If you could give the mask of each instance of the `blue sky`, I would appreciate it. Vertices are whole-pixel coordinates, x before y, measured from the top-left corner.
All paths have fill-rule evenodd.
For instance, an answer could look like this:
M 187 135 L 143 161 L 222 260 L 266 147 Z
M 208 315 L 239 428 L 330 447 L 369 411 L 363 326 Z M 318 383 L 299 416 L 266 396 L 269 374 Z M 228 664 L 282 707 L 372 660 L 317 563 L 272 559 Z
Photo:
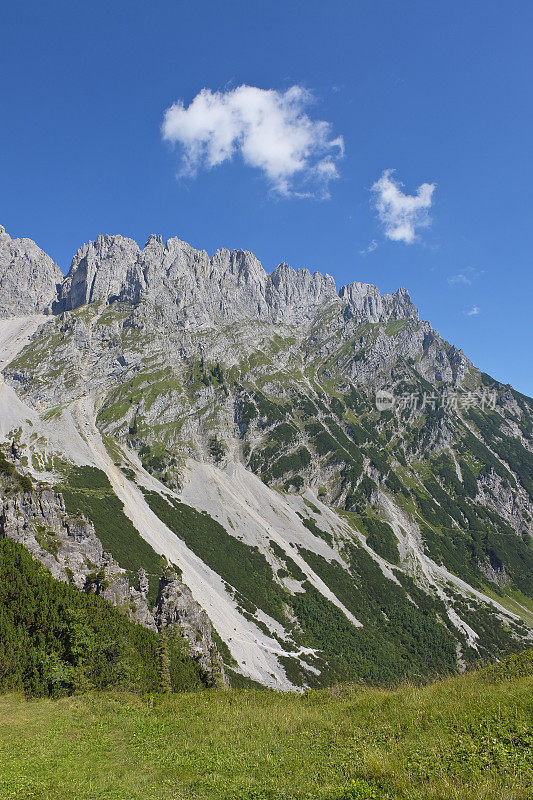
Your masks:
M 1 27 L 0 221 L 12 236 L 30 236 L 66 270 L 78 246 L 101 233 L 123 233 L 143 244 L 151 232 L 180 237 L 211 253 L 219 246 L 252 250 L 269 271 L 282 261 L 331 273 L 339 286 L 355 279 L 375 283 L 384 292 L 406 285 L 421 314 L 486 372 L 532 396 L 531 316 L 533 233 L 532 85 L 533 69 L 533 3 L 525 1 L 352 0 L 186 2 L 20 2 L 3 4 Z M 276 147 L 276 132 L 254 123 L 252 116 L 271 107 L 296 148 L 288 154 Z M 166 130 L 166 141 L 161 133 L 165 111 L 177 103 Z M 264 91 L 253 96 L 237 93 L 242 84 Z M 410 200 L 425 183 L 420 202 Z

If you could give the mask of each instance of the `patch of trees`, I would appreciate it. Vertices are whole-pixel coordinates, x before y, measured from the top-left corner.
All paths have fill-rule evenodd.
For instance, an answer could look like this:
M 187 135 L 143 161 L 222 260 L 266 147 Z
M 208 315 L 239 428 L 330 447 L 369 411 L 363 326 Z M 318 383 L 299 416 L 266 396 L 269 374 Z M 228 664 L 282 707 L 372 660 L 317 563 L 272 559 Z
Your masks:
M 139 692 L 199 689 L 206 685 L 200 669 L 188 653 L 188 646 L 177 632 L 169 633 L 165 638 L 130 621 L 118 610 L 97 596 L 84 594 L 68 584 L 55 580 L 42 564 L 34 561 L 22 545 L 6 539 L 0 539 L 0 691 L 22 691 L 31 696 L 47 696 L 56 697 L 84 691 L 110 689 Z

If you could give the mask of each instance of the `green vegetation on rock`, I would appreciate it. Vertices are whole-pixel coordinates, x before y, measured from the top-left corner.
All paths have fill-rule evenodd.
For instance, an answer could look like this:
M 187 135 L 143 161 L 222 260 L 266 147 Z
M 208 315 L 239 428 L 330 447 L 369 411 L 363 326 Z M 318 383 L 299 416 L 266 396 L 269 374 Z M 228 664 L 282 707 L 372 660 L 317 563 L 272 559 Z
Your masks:
M 85 466 L 69 468 L 66 472 L 64 484 L 59 487 L 64 498 L 67 511 L 71 514 L 81 514 L 93 523 L 95 531 L 103 546 L 123 568 L 135 575 L 141 567 L 146 571 L 149 581 L 148 601 L 155 603 L 159 580 L 166 566 L 166 561 L 162 559 L 140 535 L 131 521 L 124 512 L 123 505 L 115 494 L 105 473 L 97 468 Z
M 157 692 L 161 685 L 160 653 L 157 634 L 131 622 L 119 611 L 97 596 L 85 594 L 65 583 L 55 580 L 44 566 L 34 561 L 22 545 L 6 539 L 0 539 L 0 691 L 19 691 L 31 696 L 58 696 L 80 692 L 110 688 L 126 691 Z M 172 688 L 176 690 L 199 688 L 203 686 L 200 670 L 189 655 L 186 643 L 174 631 L 168 649 L 172 678 Z
M 223 526 L 208 515 L 174 499 L 168 501 L 156 492 L 145 490 L 145 497 L 150 507 L 165 524 L 190 547 L 192 551 L 234 588 L 240 598 L 252 605 L 252 610 L 257 606 L 279 622 L 285 622 L 284 605 L 286 598 L 282 588 L 274 581 L 272 570 L 263 554 L 255 547 L 249 546 L 227 532 Z

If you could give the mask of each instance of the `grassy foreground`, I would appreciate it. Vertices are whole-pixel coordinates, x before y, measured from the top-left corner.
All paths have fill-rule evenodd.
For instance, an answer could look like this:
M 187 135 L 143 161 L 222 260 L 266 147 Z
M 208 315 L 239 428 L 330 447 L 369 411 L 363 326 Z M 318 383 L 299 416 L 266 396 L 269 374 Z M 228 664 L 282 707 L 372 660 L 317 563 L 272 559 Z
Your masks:
M 93 800 L 262 800 L 380 798 L 419 800 L 479 800 L 525 800 L 533 795 L 533 688 L 531 653 L 524 653 L 500 665 L 419 688 L 405 686 L 393 691 L 355 687 L 313 691 L 300 696 L 253 690 L 209 691 L 139 697 L 131 694 L 108 693 L 81 695 L 55 700 L 28 700 L 16 695 L 0 695 L 0 797 Z

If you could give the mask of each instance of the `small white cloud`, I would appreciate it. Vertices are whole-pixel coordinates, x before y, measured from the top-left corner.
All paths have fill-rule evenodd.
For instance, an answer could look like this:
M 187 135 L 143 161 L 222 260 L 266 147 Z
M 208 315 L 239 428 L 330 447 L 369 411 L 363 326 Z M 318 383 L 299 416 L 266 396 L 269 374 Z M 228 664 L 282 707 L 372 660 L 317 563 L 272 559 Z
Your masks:
M 468 316 L 472 316 L 477 315 L 480 313 L 480 308 L 474 305 L 468 312 L 466 312 Z
M 447 282 L 451 285 L 456 285 L 460 284 L 469 285 L 471 284 L 471 280 L 464 274 L 460 273 L 449 277 Z
M 374 251 L 378 248 L 378 244 L 376 240 L 374 239 L 373 239 L 366 248 L 363 249 L 359 251 L 361 255 L 366 255 Z
M 476 279 L 484 274 L 484 270 L 480 270 L 470 267 L 466 267 L 462 273 L 457 274 L 450 276 L 447 280 L 450 285 L 470 285 Z
M 194 175 L 201 167 L 212 168 L 240 153 L 245 163 L 262 170 L 278 193 L 285 195 L 309 196 L 313 194 L 328 196 L 328 185 L 331 180 L 338 178 L 337 162 L 344 152 L 344 142 L 341 136 L 332 139 L 330 122 L 311 119 L 305 111 L 313 99 L 311 94 L 301 86 L 294 86 L 283 92 L 244 85 L 225 92 L 213 92 L 205 87 L 186 108 L 180 100 L 166 109 L 162 126 L 163 139 L 183 147 L 181 174 Z
M 380 220 L 385 228 L 385 234 L 389 239 L 410 244 L 416 240 L 416 228 L 427 227 L 430 223 L 429 210 L 432 204 L 432 198 L 436 185 L 425 183 L 420 186 L 415 195 L 407 195 L 402 190 L 402 184 L 391 177 L 394 171 L 389 169 L 384 171 L 380 179 L 374 183 L 371 188 L 374 204 Z

